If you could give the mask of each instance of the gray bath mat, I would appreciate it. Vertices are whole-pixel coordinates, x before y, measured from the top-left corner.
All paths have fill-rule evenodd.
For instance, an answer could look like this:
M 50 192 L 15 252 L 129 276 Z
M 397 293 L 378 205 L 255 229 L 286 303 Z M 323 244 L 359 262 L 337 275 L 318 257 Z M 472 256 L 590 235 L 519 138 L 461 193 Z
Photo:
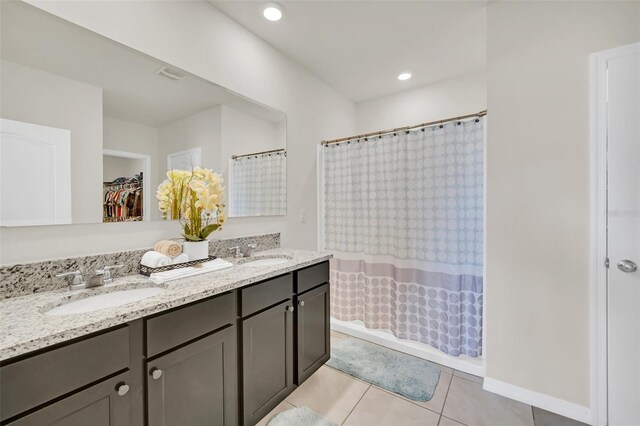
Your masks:
M 427 401 L 432 398 L 440 377 L 440 368 L 427 361 L 415 357 L 355 338 L 345 338 L 332 342 L 331 357 L 327 365 L 382 388 L 416 401 Z
M 276 415 L 269 421 L 268 426 L 338 426 L 326 420 L 316 412 L 307 407 L 303 406 L 287 410 Z

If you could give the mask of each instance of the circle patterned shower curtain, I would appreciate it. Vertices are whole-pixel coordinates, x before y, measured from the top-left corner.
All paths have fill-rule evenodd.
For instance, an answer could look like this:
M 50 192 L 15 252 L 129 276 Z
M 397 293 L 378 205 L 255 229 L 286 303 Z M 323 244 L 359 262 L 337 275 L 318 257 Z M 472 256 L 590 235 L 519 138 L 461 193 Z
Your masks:
M 331 313 L 337 320 L 362 321 L 367 328 L 390 330 L 396 337 L 426 343 L 450 355 L 480 356 L 482 344 L 483 260 L 483 160 L 484 118 L 479 118 L 400 133 L 323 146 L 324 196 L 324 247 L 335 254 L 331 262 Z

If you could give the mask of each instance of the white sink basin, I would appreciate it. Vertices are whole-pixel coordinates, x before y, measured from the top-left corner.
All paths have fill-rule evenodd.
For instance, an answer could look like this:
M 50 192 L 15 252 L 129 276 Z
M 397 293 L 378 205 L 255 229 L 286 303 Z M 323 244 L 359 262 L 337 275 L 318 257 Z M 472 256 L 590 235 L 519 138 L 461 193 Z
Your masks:
M 45 312 L 45 315 L 57 316 L 86 313 L 108 308 L 120 306 L 137 301 L 163 293 L 165 289 L 154 287 L 146 288 L 117 291 L 88 297 L 64 304 Z
M 277 265 L 289 262 L 291 260 L 287 258 L 264 258 L 262 259 L 258 259 L 251 261 L 246 262 L 242 264 L 242 266 L 259 267 L 266 266 L 270 266 Z

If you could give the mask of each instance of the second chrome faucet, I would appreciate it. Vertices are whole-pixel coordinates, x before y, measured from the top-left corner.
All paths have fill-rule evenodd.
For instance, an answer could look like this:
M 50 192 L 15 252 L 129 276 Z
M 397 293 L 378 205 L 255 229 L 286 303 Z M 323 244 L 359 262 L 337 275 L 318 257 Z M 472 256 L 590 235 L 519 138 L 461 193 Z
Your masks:
M 256 247 L 256 244 L 247 244 L 243 247 L 239 246 L 235 246 L 228 249 L 233 253 L 234 258 L 250 257 L 252 252 Z
M 63 273 L 54 276 L 58 278 L 72 276 L 72 280 L 69 289 L 74 290 L 84 289 L 97 287 L 112 283 L 113 279 L 111 275 L 111 269 L 122 267 L 125 265 L 108 265 L 99 270 L 96 270 L 94 274 L 85 281 L 80 270 Z

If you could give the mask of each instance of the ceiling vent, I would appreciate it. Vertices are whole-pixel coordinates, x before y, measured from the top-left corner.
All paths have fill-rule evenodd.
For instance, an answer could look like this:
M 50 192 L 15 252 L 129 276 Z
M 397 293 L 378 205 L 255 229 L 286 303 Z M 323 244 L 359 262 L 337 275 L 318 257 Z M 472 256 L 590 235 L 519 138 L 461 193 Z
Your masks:
M 158 74 L 173 80 L 179 81 L 185 78 L 185 75 L 177 71 L 172 69 L 165 66 L 158 69 L 156 72 Z

